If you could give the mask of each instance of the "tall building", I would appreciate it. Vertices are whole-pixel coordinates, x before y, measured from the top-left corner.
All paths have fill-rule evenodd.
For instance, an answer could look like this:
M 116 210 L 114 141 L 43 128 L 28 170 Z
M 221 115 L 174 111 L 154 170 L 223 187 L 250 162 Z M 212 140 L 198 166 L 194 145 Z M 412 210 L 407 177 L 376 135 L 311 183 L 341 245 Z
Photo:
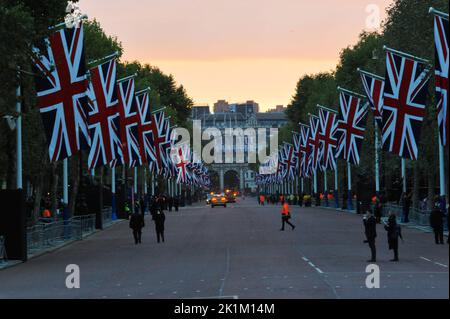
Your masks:
M 193 106 L 192 111 L 192 119 L 202 119 L 206 116 L 211 114 L 210 111 L 209 106 L 207 105 L 205 106 Z
M 277 105 L 275 108 L 271 109 L 270 109 L 266 112 L 271 113 L 282 113 L 286 111 L 286 107 L 285 109 L 284 105 Z
M 243 115 L 246 119 L 250 118 L 253 115 L 259 113 L 259 104 L 251 100 L 244 103 L 240 103 L 231 105 L 230 107 L 230 111 L 234 113 L 239 113 Z
M 229 112 L 229 104 L 227 101 L 223 100 L 219 100 L 219 101 L 215 103 L 213 107 L 214 111 L 214 113 L 224 113 Z

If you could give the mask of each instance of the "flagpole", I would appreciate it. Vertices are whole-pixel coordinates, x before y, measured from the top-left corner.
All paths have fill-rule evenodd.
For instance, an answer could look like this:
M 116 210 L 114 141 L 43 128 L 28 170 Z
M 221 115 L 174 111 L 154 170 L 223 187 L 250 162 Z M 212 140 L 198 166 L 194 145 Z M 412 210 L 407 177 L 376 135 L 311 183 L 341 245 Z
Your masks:
M 112 221 L 117 220 L 116 203 L 116 171 L 115 167 L 112 167 L 111 170 L 111 184 L 112 202 Z
M 354 209 L 353 204 L 353 200 L 352 185 L 351 166 L 350 162 L 347 162 L 348 180 L 348 210 L 350 210 L 350 211 Z
M 338 166 L 336 162 L 335 175 L 334 187 L 335 207 L 338 208 L 339 208 L 339 194 L 338 187 L 339 189 L 338 176 Z
M 325 203 L 325 207 L 329 207 L 328 198 L 327 196 L 328 192 L 327 174 L 327 173 L 328 172 L 324 171 L 324 195 Z
M 138 179 L 137 174 L 138 176 L 137 167 L 134 167 L 134 191 L 137 195 L 138 185 Z
M 63 161 L 63 195 L 64 215 L 64 220 L 68 220 L 69 218 L 68 204 L 69 200 L 68 191 L 68 160 L 66 157 Z
M 22 126 L 21 103 L 21 86 L 19 81 L 16 91 L 16 110 L 17 114 L 16 125 L 16 159 L 17 163 L 16 172 L 16 183 L 17 189 L 23 189 L 23 178 L 22 173 L 23 175 L 22 169 L 23 171 L 22 164 L 23 163 L 22 156 Z
M 317 178 L 317 173 L 318 172 L 314 173 L 314 196 L 318 195 L 317 194 L 317 181 L 318 183 Z
M 406 194 L 407 190 L 406 170 L 406 160 L 403 158 L 402 157 L 401 163 L 401 167 L 403 183 L 403 193 Z
M 375 169 L 376 189 L 376 193 L 378 197 L 380 193 L 380 174 L 379 155 L 379 148 L 380 150 L 379 144 L 378 125 L 378 123 L 375 119 Z
M 439 133 L 439 159 L 440 185 L 440 195 L 441 199 L 440 202 L 441 210 L 445 212 L 446 206 L 446 195 L 445 164 L 445 152 L 444 147 L 441 141 L 441 136 Z

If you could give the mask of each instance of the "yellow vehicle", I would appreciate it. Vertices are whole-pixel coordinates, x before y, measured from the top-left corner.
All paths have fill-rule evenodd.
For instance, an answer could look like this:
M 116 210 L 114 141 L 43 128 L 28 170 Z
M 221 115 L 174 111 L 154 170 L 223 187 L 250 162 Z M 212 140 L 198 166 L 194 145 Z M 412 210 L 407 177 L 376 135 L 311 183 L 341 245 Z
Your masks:
M 213 208 L 217 206 L 222 206 L 226 208 L 227 204 L 227 198 L 224 196 L 218 195 L 216 195 L 212 197 L 211 202 L 211 208 Z

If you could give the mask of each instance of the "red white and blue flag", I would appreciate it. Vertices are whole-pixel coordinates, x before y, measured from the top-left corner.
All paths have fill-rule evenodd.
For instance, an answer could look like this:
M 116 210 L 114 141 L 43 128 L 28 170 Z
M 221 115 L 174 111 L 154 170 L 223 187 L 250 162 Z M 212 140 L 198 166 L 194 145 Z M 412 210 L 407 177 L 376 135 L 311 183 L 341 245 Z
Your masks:
M 383 98 L 385 82 L 384 79 L 378 76 L 364 71 L 360 71 L 362 81 L 364 90 L 372 108 L 375 120 L 376 120 L 380 128 L 382 127 L 383 101 Z
M 119 103 L 120 125 L 120 133 L 122 145 L 122 164 L 127 165 L 131 168 L 142 165 L 142 160 L 140 154 L 139 136 L 138 127 L 140 124 L 140 119 L 137 108 L 137 104 L 135 98 L 135 82 L 133 76 L 122 80 L 118 82 Z
M 162 174 L 165 166 L 165 162 L 166 150 L 168 142 L 166 138 L 167 126 L 165 115 L 163 111 L 158 111 L 152 114 L 151 129 L 150 133 L 151 137 L 149 140 L 151 144 L 151 148 L 155 159 L 154 168 L 158 174 Z
M 449 139 L 449 121 L 448 106 L 449 74 L 449 46 L 448 42 L 449 38 L 449 20 L 439 15 L 435 15 L 435 25 L 434 29 L 435 37 L 435 48 L 436 52 L 435 73 L 436 93 L 438 116 L 438 121 L 440 130 L 441 142 L 445 147 L 448 143 Z
M 43 53 L 34 47 L 32 57 L 34 71 L 39 75 L 35 77 L 37 96 L 37 102 L 42 118 L 47 139 L 50 161 L 55 162 L 70 157 L 82 149 L 88 149 L 91 143 L 88 126 L 88 100 L 87 96 L 88 86 L 86 71 L 84 49 L 84 36 L 83 27 L 80 23 L 80 27 L 65 29 L 55 32 L 47 40 L 47 52 Z
M 382 142 L 384 149 L 403 158 L 414 160 L 418 159 L 418 143 L 420 139 L 422 123 L 425 115 L 425 111 L 429 80 L 428 71 L 421 62 L 405 57 L 391 51 L 387 51 L 387 58 L 386 82 L 384 94 Z
M 300 177 L 306 178 L 310 178 L 312 174 L 311 169 L 311 148 L 309 144 L 310 134 L 310 127 L 306 125 L 302 124 L 300 124 L 301 146 L 300 150 L 301 154 L 300 163 Z
M 338 126 L 336 131 L 336 135 L 338 142 L 335 157 L 343 159 L 354 165 L 359 165 L 360 161 L 360 153 L 362 142 L 364 138 L 368 108 L 368 102 L 364 102 L 361 98 L 347 92 L 341 91 L 339 99 L 340 103 L 340 109 L 338 122 Z
M 99 166 L 109 165 L 112 161 L 121 156 L 121 148 L 118 100 L 116 81 L 116 61 L 113 59 L 90 70 L 91 80 L 88 93 L 89 99 L 89 126 L 92 143 L 88 158 L 88 165 L 89 169 L 93 169 Z
M 311 162 L 311 169 L 313 173 L 316 173 L 319 168 L 321 168 L 322 155 L 322 146 L 320 140 L 320 118 L 311 114 L 310 119 L 310 137 L 308 142 L 311 150 L 310 160 Z
M 156 160 L 153 153 L 151 139 L 152 138 L 151 131 L 151 122 L 152 118 L 150 110 L 149 98 L 149 94 L 148 90 L 136 93 L 136 102 L 139 116 L 138 131 L 138 138 L 140 150 L 140 156 L 144 164 L 151 162 Z
M 321 143 L 322 153 L 321 170 L 324 171 L 330 170 L 333 171 L 336 169 L 336 164 L 335 153 L 337 146 L 338 141 L 336 137 L 335 137 L 338 125 L 337 117 L 337 113 L 327 110 L 319 106 L 320 129 L 319 138 Z
M 301 150 L 302 143 L 301 138 L 301 134 L 297 133 L 298 132 L 293 132 L 294 151 L 295 165 L 295 174 L 296 176 L 300 176 L 300 163 L 302 155 Z

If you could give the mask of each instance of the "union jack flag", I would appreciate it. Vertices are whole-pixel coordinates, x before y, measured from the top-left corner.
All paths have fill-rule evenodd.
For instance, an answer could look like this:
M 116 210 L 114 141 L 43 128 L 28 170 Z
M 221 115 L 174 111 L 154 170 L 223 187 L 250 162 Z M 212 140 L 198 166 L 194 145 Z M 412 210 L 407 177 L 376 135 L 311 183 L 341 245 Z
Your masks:
M 337 114 L 320 107 L 319 108 L 320 128 L 319 139 L 321 143 L 322 153 L 323 154 L 321 171 L 325 171 L 329 170 L 334 171 L 336 167 L 335 151 L 337 146 L 337 140 L 335 136 L 338 125 L 337 118 Z
M 306 178 L 310 178 L 312 172 L 311 171 L 311 148 L 309 144 L 310 134 L 310 127 L 306 125 L 302 124 L 300 124 L 301 140 L 301 146 L 300 150 L 301 154 L 300 163 L 300 177 Z
M 155 163 L 154 167 L 157 173 L 161 174 L 163 169 L 166 165 L 165 160 L 166 149 L 168 142 L 165 135 L 167 130 L 166 123 L 165 115 L 163 111 L 159 111 L 152 114 L 152 119 L 150 127 L 151 131 L 150 130 L 151 137 L 149 140 L 151 144 L 152 151 L 154 155 L 155 159 Z
M 294 148 L 292 145 L 285 143 L 281 151 L 281 164 L 283 168 L 283 172 L 282 177 L 285 179 L 290 180 L 294 179 L 295 175 L 296 161 L 294 155 Z
M 448 42 L 449 36 L 449 20 L 435 14 L 435 26 L 434 30 L 435 36 L 436 60 L 435 72 L 436 92 L 439 129 L 440 127 L 441 143 L 445 146 L 448 144 L 449 138 L 449 125 L 448 102 L 449 76 L 449 46 Z
M 88 148 L 91 143 L 89 133 L 87 117 L 89 107 L 87 99 L 88 83 L 86 72 L 84 50 L 84 36 L 83 27 L 80 23 L 80 27 L 68 29 L 64 29 L 54 33 L 46 40 L 47 50 L 46 54 L 41 54 L 37 48 L 33 48 L 32 60 L 35 73 L 40 75 L 35 77 L 38 104 L 46 133 L 50 160 L 54 162 L 70 157 L 80 150 Z
M 428 71 L 424 68 L 422 63 L 399 55 L 388 50 L 387 55 L 387 61 L 386 82 L 384 95 L 382 140 L 384 149 L 401 157 L 409 159 L 416 160 L 418 156 L 418 148 L 417 141 L 420 139 L 421 127 L 425 113 L 425 108 L 429 82 Z
M 136 102 L 139 115 L 138 132 L 138 138 L 140 150 L 140 156 L 143 163 L 147 163 L 156 160 L 155 157 L 150 140 L 151 140 L 151 115 L 149 103 L 149 94 L 147 90 L 143 92 L 139 92 L 136 95 Z
M 133 76 L 119 81 L 118 85 L 119 99 L 120 129 L 120 133 L 122 145 L 122 164 L 127 164 L 131 168 L 142 164 L 142 159 L 140 155 L 139 135 L 138 128 L 140 121 L 135 98 L 135 82 Z
M 301 140 L 301 136 L 299 133 L 295 132 L 293 132 L 294 149 L 295 167 L 296 172 L 295 175 L 298 176 L 300 175 L 300 163 L 302 155 L 301 150 L 302 141 Z
M 92 143 L 88 158 L 88 166 L 90 170 L 102 165 L 108 165 L 121 155 L 120 125 L 119 120 L 118 98 L 116 82 L 116 61 L 113 59 L 98 66 L 90 70 L 91 76 L 91 80 L 88 93 L 89 99 L 89 126 Z
M 308 142 L 311 149 L 311 153 L 310 157 L 311 163 L 311 168 L 314 173 L 323 165 L 321 163 L 323 154 L 322 153 L 322 146 L 320 140 L 320 121 L 319 117 L 311 115 L 310 118 L 310 137 Z
M 190 163 L 190 157 L 191 159 L 189 144 L 185 143 L 187 144 L 182 144 L 177 147 L 177 155 L 175 158 L 174 162 L 178 170 L 178 174 L 177 181 L 178 184 L 182 183 L 185 184 L 189 182 L 190 178 L 188 171 L 188 166 Z
M 343 159 L 354 165 L 359 165 L 360 161 L 360 151 L 364 137 L 368 108 L 368 102 L 364 102 L 361 98 L 355 96 L 347 92 L 341 91 L 339 99 L 340 103 L 340 110 L 337 130 L 336 131 L 336 135 L 338 142 L 335 157 Z
M 370 73 L 360 70 L 361 77 L 363 85 L 365 92 L 370 104 L 373 111 L 374 117 L 380 127 L 382 127 L 383 100 L 384 89 L 385 83 L 384 79 L 380 77 Z

